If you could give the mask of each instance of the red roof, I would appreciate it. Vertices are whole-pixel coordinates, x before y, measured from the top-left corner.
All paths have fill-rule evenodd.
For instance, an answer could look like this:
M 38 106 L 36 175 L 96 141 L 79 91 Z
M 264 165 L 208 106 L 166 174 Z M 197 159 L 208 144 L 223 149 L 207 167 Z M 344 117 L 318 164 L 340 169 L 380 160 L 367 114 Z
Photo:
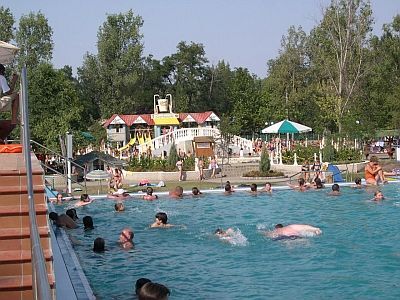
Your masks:
M 117 116 L 121 118 L 125 123 L 127 126 L 131 126 L 136 121 L 139 116 L 149 125 L 153 126 L 154 122 L 151 118 L 151 114 L 131 115 L 117 114 L 113 114 L 111 118 L 110 118 L 104 123 L 103 127 L 106 128 L 110 125 Z M 212 111 L 206 111 L 208 112 L 194 113 L 179 113 L 179 120 L 182 121 L 189 115 L 199 124 L 203 124 L 213 113 Z

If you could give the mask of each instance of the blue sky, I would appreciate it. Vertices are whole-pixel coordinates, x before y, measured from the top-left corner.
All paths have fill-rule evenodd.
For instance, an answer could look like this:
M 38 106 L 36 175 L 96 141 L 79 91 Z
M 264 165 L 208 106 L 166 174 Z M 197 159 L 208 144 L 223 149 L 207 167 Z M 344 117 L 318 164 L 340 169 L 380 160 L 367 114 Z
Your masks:
M 153 54 L 156 59 L 175 53 L 177 44 L 182 41 L 202 43 L 210 63 L 214 64 L 223 59 L 233 67 L 245 67 L 258 76 L 265 77 L 267 70 L 266 63 L 277 56 L 280 46 L 281 39 L 291 25 L 300 26 L 308 33 L 321 19 L 321 8 L 331 2 L 327 0 L 205 0 L 198 1 L 190 0 L 132 0 L 128 1 L 116 0 L 69 0 L 65 1 L 49 0 L 2 0 L 0 5 L 10 9 L 17 21 L 23 15 L 40 10 L 47 18 L 53 30 L 54 49 L 53 54 L 53 62 L 56 67 L 71 65 L 74 70 L 82 64 L 83 57 L 86 52 L 96 53 L 97 34 L 99 27 L 105 22 L 107 14 L 124 13 L 130 9 L 145 20 L 142 30 L 145 54 Z M 400 13 L 400 0 L 371 0 L 375 20 L 374 34 L 380 35 L 383 23 L 390 23 L 395 15 Z

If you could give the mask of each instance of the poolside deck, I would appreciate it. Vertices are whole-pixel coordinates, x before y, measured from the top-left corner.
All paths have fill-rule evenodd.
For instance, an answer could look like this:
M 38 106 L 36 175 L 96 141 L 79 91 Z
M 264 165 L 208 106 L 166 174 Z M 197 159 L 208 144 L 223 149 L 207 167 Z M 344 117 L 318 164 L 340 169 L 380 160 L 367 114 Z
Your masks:
M 0 299 L 33 299 L 32 290 L 32 271 L 29 212 L 27 184 L 27 175 L 25 167 L 24 158 L 22 153 L 5 153 L 0 155 L 0 223 L 1 223 L 0 236 Z M 46 262 L 46 266 L 49 277 L 50 284 L 53 289 L 53 298 L 55 294 L 54 284 L 53 257 L 48 223 L 47 220 L 47 207 L 45 198 L 43 170 L 39 162 L 33 154 L 32 157 L 32 169 L 34 198 L 41 245 L 43 249 Z

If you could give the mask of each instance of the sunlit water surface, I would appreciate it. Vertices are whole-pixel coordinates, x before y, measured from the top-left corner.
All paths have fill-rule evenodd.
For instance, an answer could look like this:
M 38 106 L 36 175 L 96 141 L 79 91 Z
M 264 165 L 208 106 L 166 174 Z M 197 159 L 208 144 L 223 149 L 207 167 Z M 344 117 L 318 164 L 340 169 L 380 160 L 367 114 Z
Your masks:
M 399 185 L 391 184 L 382 188 L 387 199 L 380 204 L 369 201 L 373 196 L 373 191 L 342 188 L 342 197 L 327 196 L 328 189 L 303 193 L 291 191 L 275 191 L 272 196 L 263 194 L 254 197 L 245 192 L 236 192 L 231 197 L 209 192 L 198 198 L 187 196 L 182 200 L 161 199 L 157 201 L 125 200 L 126 212 L 114 213 L 114 200 L 100 199 L 88 206 L 77 209 L 80 220 L 86 215 L 93 216 L 95 229 L 90 232 L 84 232 L 82 227 L 68 231 L 78 243 L 74 247 L 95 294 L 100 299 L 133 299 L 135 281 L 142 276 L 165 285 L 171 289 L 170 299 L 400 299 L 400 243 L 399 224 L 400 206 Z M 277 223 L 304 223 L 320 227 L 323 232 L 322 236 L 293 240 L 272 241 L 261 233 L 272 228 Z M 123 227 L 132 227 L 135 233 L 135 247 L 131 250 L 122 250 L 117 243 L 119 233 Z M 147 226 L 154 221 L 154 215 L 161 210 L 167 213 L 171 224 L 182 225 L 167 229 L 151 229 Z M 238 233 L 232 244 L 219 240 L 212 234 L 218 228 L 234 227 Z M 107 251 L 102 254 L 96 254 L 91 251 L 94 239 L 99 236 L 105 238 Z M 57 208 L 64 211 L 71 203 Z

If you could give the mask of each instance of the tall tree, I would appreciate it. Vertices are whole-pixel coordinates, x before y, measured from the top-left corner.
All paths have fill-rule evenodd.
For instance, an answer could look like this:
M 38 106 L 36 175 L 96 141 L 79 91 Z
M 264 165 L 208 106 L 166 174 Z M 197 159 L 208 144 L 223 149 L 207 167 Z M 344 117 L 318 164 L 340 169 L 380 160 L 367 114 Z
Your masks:
M 106 22 L 100 28 L 98 35 L 98 53 L 97 57 L 99 66 L 100 100 L 101 116 L 108 117 L 113 113 L 133 113 L 136 109 L 135 104 L 137 99 L 135 96 L 140 80 L 142 69 L 142 54 L 143 50 L 142 37 L 140 30 L 143 25 L 143 19 L 139 16 L 135 16 L 132 10 L 124 14 L 109 15 Z
M 233 109 L 230 115 L 232 128 L 230 133 L 237 134 L 252 134 L 261 130 L 264 122 L 265 122 L 264 118 L 260 113 L 261 101 L 260 93 L 261 95 L 261 84 L 257 77 L 250 74 L 248 70 L 244 68 L 237 68 L 234 73 L 233 79 L 229 90 L 229 94 L 233 102 Z
M 40 12 L 35 14 L 32 12 L 21 17 L 19 23 L 19 27 L 16 34 L 16 40 L 20 50 L 18 53 L 18 63 L 21 68 L 24 65 L 31 68 L 37 66 L 42 62 L 50 62 L 52 58 L 53 45 L 52 36 L 53 31 L 44 15 Z
M 324 102 L 331 101 L 334 108 L 335 121 L 339 132 L 342 132 L 342 122 L 352 104 L 357 99 L 355 92 L 360 85 L 360 81 L 364 74 L 365 60 L 365 48 L 368 44 L 371 30 L 372 30 L 372 11 L 369 3 L 363 0 L 332 0 L 331 4 L 324 12 L 323 18 L 320 24 L 311 32 L 311 62 L 315 72 L 319 74 L 324 86 L 328 87 L 326 97 L 319 100 Z
M 5 8 L 2 6 L 0 6 L 0 40 L 2 41 L 9 42 L 14 39 L 14 25 L 15 21 L 14 17 L 9 8 Z
M 58 149 L 58 135 L 63 134 L 68 131 L 73 132 L 78 132 L 79 130 L 86 129 L 87 123 L 83 115 L 83 106 L 79 99 L 74 83 L 67 75 L 64 70 L 55 70 L 50 64 L 42 63 L 35 68 L 28 68 L 30 122 L 32 139 L 54 149 Z
M 206 67 L 205 65 L 208 61 L 206 57 L 203 45 L 201 44 L 192 43 L 188 45 L 186 42 L 180 42 L 177 46 L 178 52 L 168 57 L 164 58 L 163 63 L 170 68 L 170 73 L 167 79 L 170 83 L 174 93 L 175 103 L 177 111 L 196 111 L 202 107 L 205 99 L 201 97 L 204 89 L 204 79 L 206 72 Z

